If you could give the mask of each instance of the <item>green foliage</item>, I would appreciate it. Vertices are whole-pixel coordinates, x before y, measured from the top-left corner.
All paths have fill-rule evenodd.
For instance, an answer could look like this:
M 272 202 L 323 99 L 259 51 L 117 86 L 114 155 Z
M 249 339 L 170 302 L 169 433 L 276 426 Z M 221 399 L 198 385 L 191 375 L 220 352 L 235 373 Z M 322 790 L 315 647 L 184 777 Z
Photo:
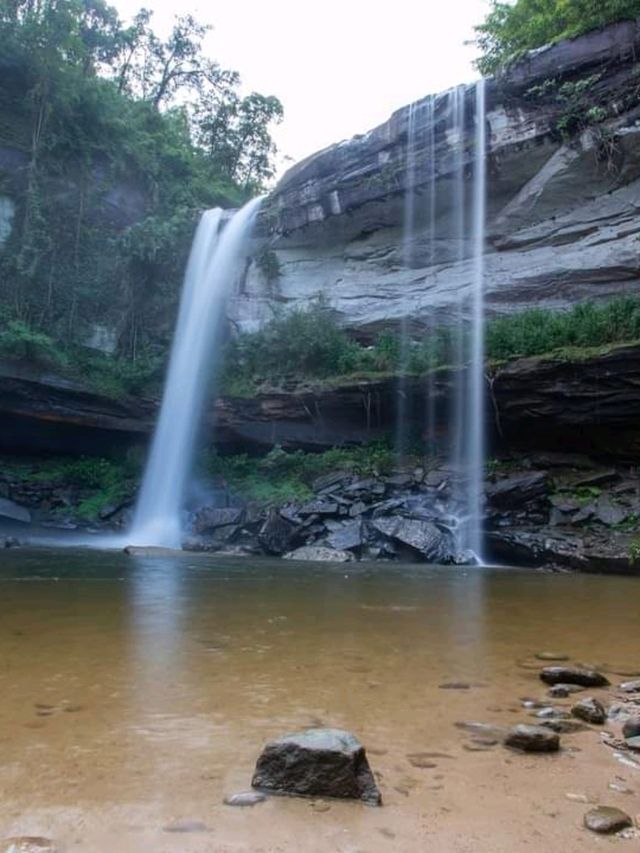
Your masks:
M 65 356 L 49 336 L 41 332 L 33 330 L 30 326 L 19 320 L 8 321 L 4 329 L 0 330 L 0 355 L 13 360 L 24 361 L 45 366 L 54 365 L 61 366 L 67 363 Z
M 74 511 L 82 517 L 90 521 L 96 519 L 103 508 L 108 505 L 117 504 L 133 495 L 135 486 L 135 480 L 139 473 L 139 466 L 129 458 L 117 461 L 93 457 L 81 457 L 74 460 L 49 458 L 45 463 L 17 463 L 10 461 L 2 466 L 5 473 L 23 482 L 44 483 L 50 482 L 77 492 L 80 499 Z
M 635 565 L 640 562 L 640 537 L 635 537 L 631 542 L 629 548 L 629 561 L 631 565 Z
M 306 311 L 298 310 L 276 317 L 261 330 L 253 334 L 241 335 L 231 343 L 225 377 L 236 377 L 240 376 L 249 377 L 254 381 L 277 380 L 291 376 L 321 378 L 351 372 L 356 366 L 358 347 L 337 324 L 332 314 L 323 301 L 319 300 Z
M 119 354 L 136 361 L 141 350 L 164 350 L 198 211 L 208 207 L 241 203 L 271 176 L 275 150 L 269 129 L 283 114 L 277 98 L 258 94 L 240 96 L 238 73 L 223 68 L 203 53 L 202 45 L 208 29 L 189 16 L 177 17 L 169 36 L 161 39 L 151 28 L 151 13 L 142 9 L 130 26 L 123 25 L 114 9 L 101 0 L 11 0 L 0 5 L 0 145 L 21 151 L 26 163 L 19 174 L 0 175 L 4 189 L 17 204 L 13 231 L 0 252 L 0 300 L 8 317 L 68 345 L 86 325 L 97 322 L 119 328 Z
M 307 380 L 326 381 L 339 378 L 370 378 L 397 374 L 422 375 L 457 363 L 461 332 L 446 328 L 433 329 L 419 339 L 410 339 L 402 348 L 398 334 L 388 330 L 381 333 L 372 346 L 365 346 L 349 338 L 321 300 L 306 311 L 297 311 L 276 317 L 259 332 L 241 335 L 228 346 L 221 384 L 223 392 L 231 396 L 250 397 L 263 385 L 277 387 L 283 384 L 299 384 Z M 565 350 L 575 356 L 581 351 L 615 343 L 640 339 L 640 299 L 636 297 L 621 297 L 602 304 L 584 303 L 564 312 L 534 309 L 488 322 L 486 336 L 486 355 L 489 360 L 499 361 L 526 356 L 541 355 Z
M 255 262 L 258 268 L 264 276 L 270 288 L 278 280 L 281 274 L 281 266 L 277 255 L 272 250 L 265 250 L 256 257 Z
M 477 64 L 482 74 L 491 74 L 528 51 L 565 38 L 571 38 L 620 20 L 631 20 L 640 15 L 640 0 L 518 0 L 514 3 L 492 0 L 491 8 L 483 23 L 476 27 L 476 41 L 481 54 Z
M 244 498 L 265 504 L 283 503 L 289 501 L 303 501 L 312 498 L 311 482 L 317 477 L 335 470 L 344 470 L 365 476 L 382 474 L 392 469 L 395 455 L 388 445 L 380 441 L 369 445 L 350 448 L 338 448 L 316 454 L 299 451 L 287 452 L 277 445 L 265 456 L 257 459 L 246 455 L 222 456 L 212 453 L 206 455 L 202 465 L 209 476 L 224 479 L 231 490 Z
M 582 348 L 593 347 L 640 338 L 640 299 L 633 297 L 621 297 L 604 304 L 583 303 L 566 312 L 555 312 L 550 310 L 534 309 L 493 321 L 487 327 L 487 357 L 499 360 L 522 356 L 541 355 L 562 348 L 577 347 Z

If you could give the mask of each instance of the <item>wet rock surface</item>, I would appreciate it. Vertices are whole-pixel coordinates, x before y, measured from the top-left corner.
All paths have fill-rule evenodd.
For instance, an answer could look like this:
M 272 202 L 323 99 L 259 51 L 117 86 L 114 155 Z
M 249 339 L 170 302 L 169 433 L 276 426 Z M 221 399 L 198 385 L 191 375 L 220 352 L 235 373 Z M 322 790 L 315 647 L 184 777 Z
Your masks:
M 633 825 L 631 817 L 619 808 L 608 806 L 599 806 L 587 812 L 584 818 L 584 823 L 587 829 L 600 834 L 612 834 L 620 831 Z
M 586 697 L 580 700 L 572 707 L 571 712 L 573 716 L 588 723 L 596 725 L 602 725 L 606 721 L 607 713 L 603 704 L 597 699 L 590 697 Z
M 310 729 L 283 737 L 267 743 L 258 759 L 252 781 L 252 786 L 259 790 L 299 796 L 315 796 L 358 799 L 370 805 L 381 805 L 381 796 L 367 760 L 364 748 L 354 735 L 344 730 L 328 729 Z
M 609 685 L 609 680 L 601 673 L 595 670 L 576 666 L 553 666 L 549 667 L 545 667 L 540 673 L 541 680 L 550 685 L 561 684 L 573 684 L 585 687 L 605 687 Z
M 560 740 L 558 734 L 543 727 L 520 724 L 509 731 L 504 739 L 505 746 L 521 751 L 529 753 L 546 753 L 559 751 L 560 745 Z

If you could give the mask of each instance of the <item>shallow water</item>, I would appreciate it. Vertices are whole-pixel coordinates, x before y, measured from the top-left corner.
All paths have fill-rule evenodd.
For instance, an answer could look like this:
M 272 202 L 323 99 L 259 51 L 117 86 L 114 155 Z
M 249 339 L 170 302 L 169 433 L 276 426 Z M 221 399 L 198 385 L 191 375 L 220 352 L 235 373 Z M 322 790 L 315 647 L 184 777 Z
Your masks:
M 587 834 L 580 824 L 587 806 L 566 797 L 567 792 L 639 812 L 640 770 L 620 764 L 595 730 L 563 738 L 565 749 L 557 756 L 521 756 L 499 747 L 469 752 L 469 735 L 453 723 L 469 719 L 502 725 L 532 721 L 517 699 L 546 695 L 530 660 L 535 652 L 551 649 L 624 673 L 640 668 L 639 579 L 398 565 L 315 565 L 251 559 L 233 560 L 190 555 L 132 557 L 99 551 L 18 549 L 0 552 L 0 837 L 20 834 L 53 836 L 70 851 L 367 851 L 388 850 L 489 851 L 606 849 L 612 843 Z M 247 810 L 223 806 L 224 795 L 248 789 L 256 757 L 266 739 L 298 728 L 325 724 L 351 729 L 364 742 L 379 780 L 385 806 L 376 810 L 359 804 L 274 798 Z M 207 831 L 173 834 L 162 829 L 177 818 L 205 823 Z M 414 767 L 407 755 L 438 751 L 431 767 Z M 617 776 L 637 792 L 635 797 L 606 789 Z M 473 685 L 466 689 L 441 689 L 454 681 Z

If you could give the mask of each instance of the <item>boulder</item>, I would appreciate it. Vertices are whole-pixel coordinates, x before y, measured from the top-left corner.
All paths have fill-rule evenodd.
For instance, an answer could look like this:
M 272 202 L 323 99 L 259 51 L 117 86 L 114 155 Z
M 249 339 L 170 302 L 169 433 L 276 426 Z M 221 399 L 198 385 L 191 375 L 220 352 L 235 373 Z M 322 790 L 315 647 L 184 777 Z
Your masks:
M 627 739 L 640 737 L 640 717 L 636 716 L 626 720 L 623 726 L 622 733 L 624 738 Z
M 544 471 L 510 476 L 488 484 L 486 488 L 486 497 L 489 505 L 498 509 L 512 510 L 546 498 L 548 487 L 548 479 Z
M 3 518 L 24 523 L 31 523 L 31 513 L 24 507 L 7 498 L 0 498 L 0 518 Z
M 372 527 L 381 534 L 402 544 L 408 546 L 430 562 L 443 562 L 451 560 L 452 552 L 450 537 L 431 522 L 399 516 L 374 518 L 371 522 Z
M 591 724 L 598 725 L 602 725 L 606 721 L 607 713 L 605 707 L 598 699 L 591 697 L 585 697 L 577 702 L 571 709 L 572 715 Z
M 297 528 L 290 522 L 281 517 L 279 513 L 275 510 L 271 510 L 262 526 L 258 535 L 258 540 L 263 549 L 269 554 L 280 556 L 289 551 L 295 536 Z
M 552 666 L 543 668 L 540 674 L 541 680 L 550 685 L 559 684 L 574 684 L 586 687 L 604 687 L 609 685 L 608 679 L 602 674 L 594 670 L 580 667 L 558 666 Z
M 356 520 L 342 525 L 331 533 L 327 538 L 327 543 L 333 548 L 340 550 L 349 550 L 358 548 L 365 544 L 366 539 L 363 534 L 363 526 L 361 520 Z
M 197 511 L 194 517 L 193 526 L 194 531 L 199 534 L 209 533 L 219 527 L 239 524 L 243 518 L 243 510 L 240 508 L 224 507 L 226 508 L 209 507 L 205 507 Z
M 560 747 L 559 735 L 545 727 L 520 724 L 511 729 L 507 734 L 504 740 L 505 746 L 525 752 L 556 752 Z
M 258 759 L 251 784 L 257 790 L 297 796 L 318 797 L 332 797 L 344 799 L 358 799 L 370 805 L 381 805 L 381 797 L 369 765 L 364 748 L 354 735 L 346 731 L 329 728 L 316 728 L 288 735 L 267 743 Z
M 598 806 L 586 813 L 584 819 L 584 825 L 591 831 L 602 834 L 612 834 L 632 826 L 633 822 L 629 815 L 617 808 L 608 806 Z

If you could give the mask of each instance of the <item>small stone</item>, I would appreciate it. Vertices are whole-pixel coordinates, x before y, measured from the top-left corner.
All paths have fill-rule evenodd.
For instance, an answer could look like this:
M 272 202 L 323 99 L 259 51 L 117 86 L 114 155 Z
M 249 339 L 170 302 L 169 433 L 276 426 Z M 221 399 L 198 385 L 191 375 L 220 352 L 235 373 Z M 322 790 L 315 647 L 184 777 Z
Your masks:
M 552 667 L 545 667 L 540 673 L 540 678 L 546 683 L 552 685 L 561 683 L 566 684 L 575 684 L 587 687 L 601 687 L 608 686 L 609 682 L 607 678 L 596 670 L 578 667 L 550 666 Z
M 590 830 L 597 833 L 606 834 L 611 834 L 632 826 L 633 824 L 631 817 L 620 809 L 608 806 L 599 806 L 588 811 L 584 818 L 584 825 Z
M 585 804 L 589 804 L 589 799 L 586 794 L 570 793 L 566 793 L 565 796 L 569 801 Z
M 566 698 L 575 693 L 581 692 L 584 688 L 578 685 L 568 684 L 557 684 L 550 687 L 548 695 L 553 698 Z
M 163 827 L 163 831 L 177 833 L 205 832 L 209 829 L 203 822 L 192 819 L 177 819 Z
M 430 754 L 422 753 L 415 753 L 413 754 L 408 754 L 407 759 L 412 766 L 422 769 L 431 769 L 437 767 L 437 763 L 431 760 Z
M 58 849 L 53 841 L 45 837 L 15 836 L 0 841 L 0 853 L 58 853 Z
M 587 727 L 582 722 L 572 719 L 554 718 L 542 721 L 540 725 L 553 731 L 559 734 L 574 734 L 583 730 Z
M 635 680 L 622 683 L 619 685 L 619 689 L 626 693 L 635 693 L 640 692 L 640 680 Z
M 572 707 L 571 712 L 574 717 L 595 725 L 602 725 L 606 720 L 606 709 L 600 701 L 592 697 L 587 697 L 580 700 Z
M 465 682 L 448 682 L 438 685 L 439 689 L 452 690 L 466 690 L 470 689 L 471 685 Z
M 565 654 L 561 652 L 553 651 L 543 651 L 535 654 L 535 656 L 538 660 L 545 661 L 554 662 L 552 661 L 561 662 L 565 662 L 570 660 L 570 656 Z
M 224 798 L 224 804 L 236 807 L 250 807 L 263 802 L 266 800 L 266 796 L 260 792 L 252 791 L 235 793 Z
M 527 752 L 556 752 L 560 747 L 559 736 L 554 732 L 540 726 L 518 725 L 509 731 L 504 741 L 505 746 Z
M 640 717 L 632 717 L 625 722 L 622 729 L 622 734 L 625 739 L 640 737 Z
M 632 795 L 636 792 L 625 784 L 621 782 L 614 781 L 614 782 L 609 783 L 608 788 L 614 792 L 626 795 Z

